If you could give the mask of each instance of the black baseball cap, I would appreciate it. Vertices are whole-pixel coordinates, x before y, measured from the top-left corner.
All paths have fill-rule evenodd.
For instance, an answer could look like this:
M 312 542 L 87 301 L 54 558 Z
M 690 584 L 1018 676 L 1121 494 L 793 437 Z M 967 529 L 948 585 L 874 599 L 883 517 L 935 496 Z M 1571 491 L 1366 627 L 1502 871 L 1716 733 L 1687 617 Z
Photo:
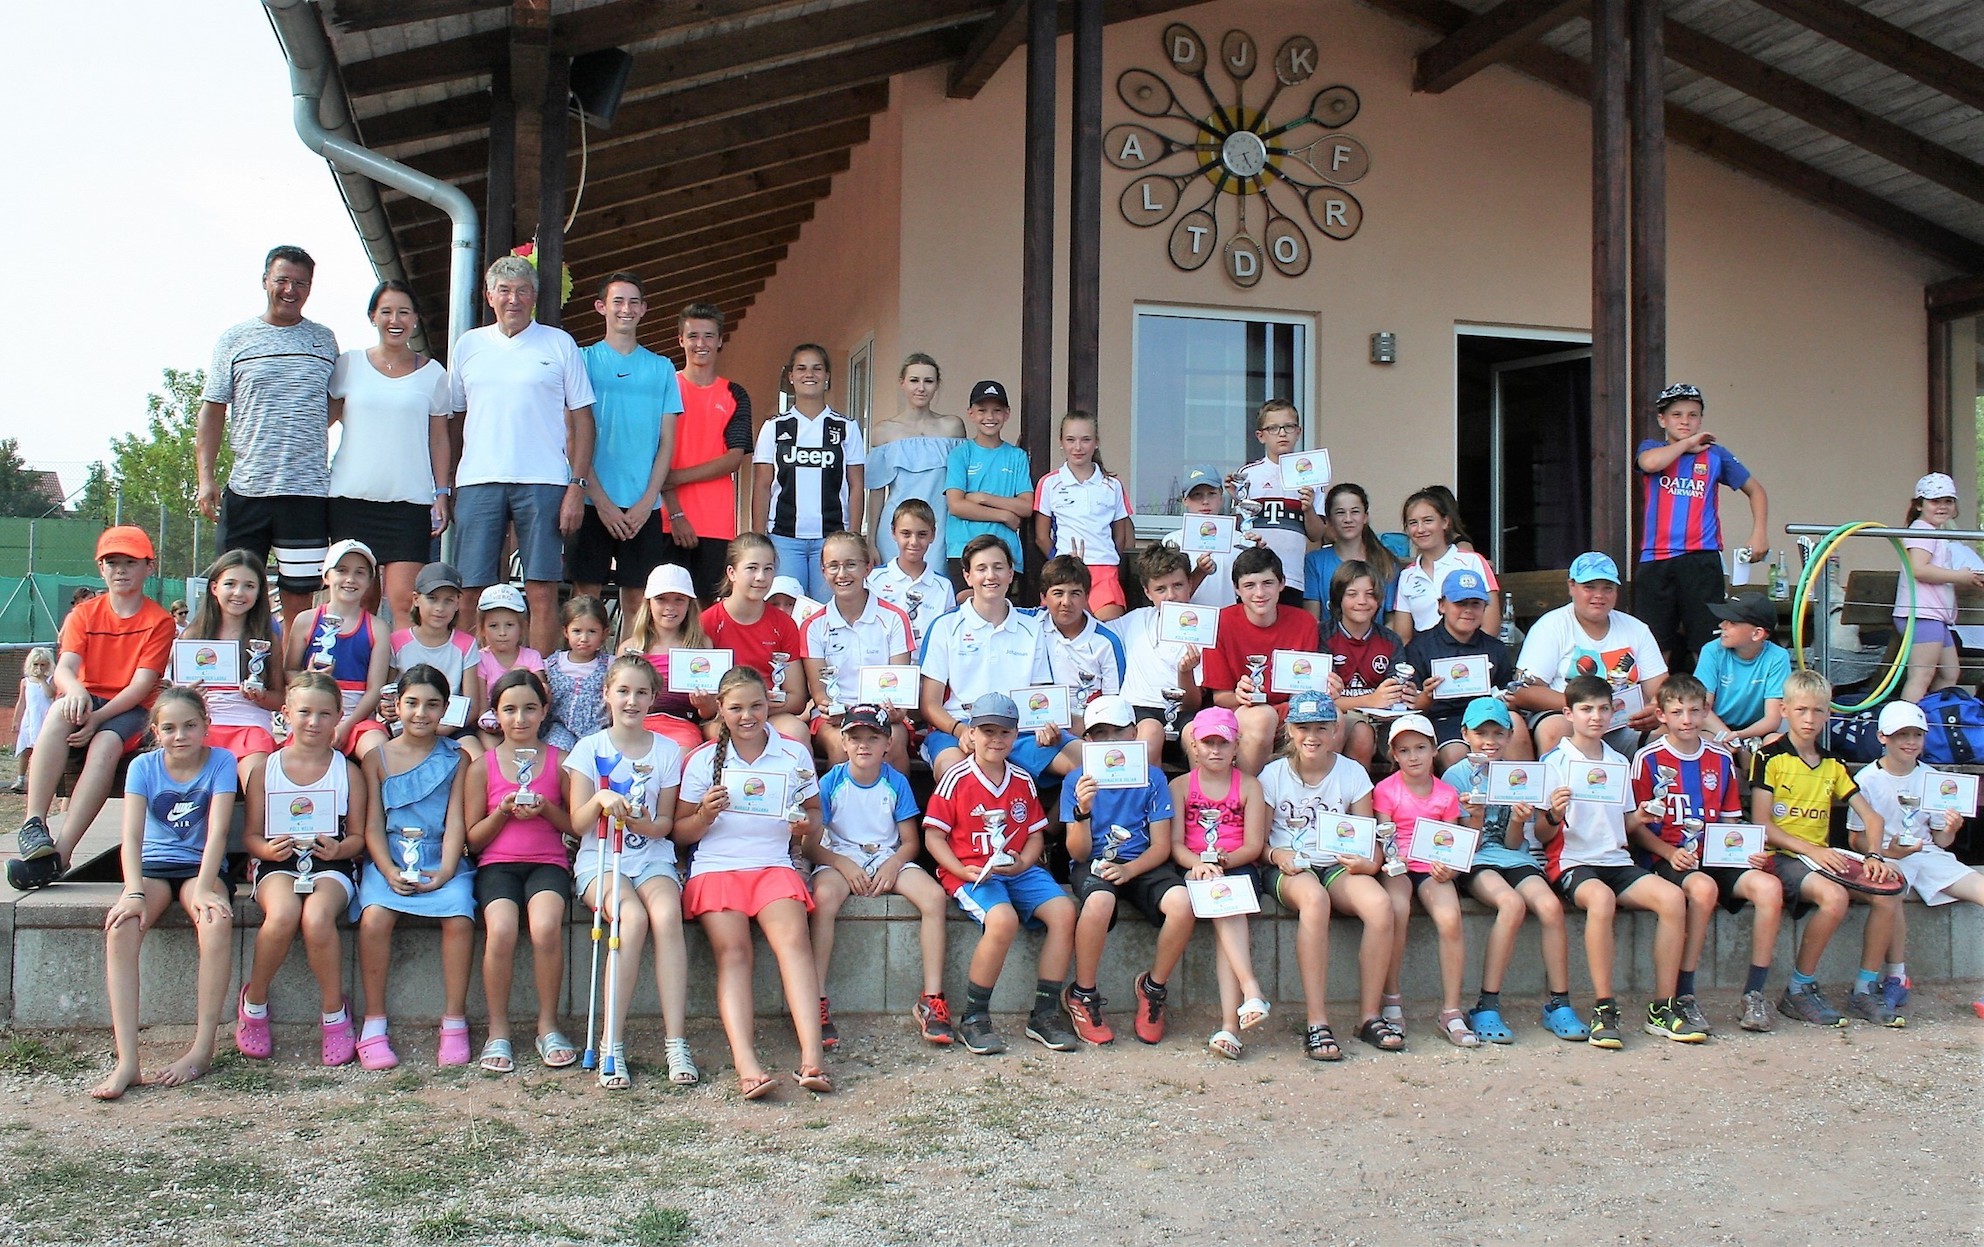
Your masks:
M 1710 613 L 1721 620 L 1743 623 L 1772 630 L 1778 622 L 1777 611 L 1772 603 L 1761 594 L 1750 593 L 1734 596 L 1721 603 L 1712 603 L 1708 605 Z
M 967 405 L 975 406 L 982 401 L 995 401 L 1009 409 L 1011 405 L 1005 386 L 994 380 L 982 380 L 973 385 Z
M 882 707 L 870 704 L 857 704 L 847 708 L 842 717 L 840 726 L 843 731 L 849 731 L 858 727 L 865 727 L 886 734 L 890 731 L 886 714 Z

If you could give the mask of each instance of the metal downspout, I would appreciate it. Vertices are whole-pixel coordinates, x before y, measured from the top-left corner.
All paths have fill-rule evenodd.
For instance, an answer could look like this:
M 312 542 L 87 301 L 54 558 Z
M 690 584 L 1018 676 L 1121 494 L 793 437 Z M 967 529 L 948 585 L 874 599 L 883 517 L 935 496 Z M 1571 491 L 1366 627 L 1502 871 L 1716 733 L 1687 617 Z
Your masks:
M 304 145 L 330 163 L 370 261 L 380 279 L 406 279 L 375 184 L 388 186 L 445 210 L 452 224 L 448 318 L 448 346 L 477 321 L 480 230 L 478 213 L 471 199 L 456 187 L 359 145 L 347 101 L 335 73 L 331 50 L 313 0 L 261 0 L 289 65 L 293 97 L 294 125 Z

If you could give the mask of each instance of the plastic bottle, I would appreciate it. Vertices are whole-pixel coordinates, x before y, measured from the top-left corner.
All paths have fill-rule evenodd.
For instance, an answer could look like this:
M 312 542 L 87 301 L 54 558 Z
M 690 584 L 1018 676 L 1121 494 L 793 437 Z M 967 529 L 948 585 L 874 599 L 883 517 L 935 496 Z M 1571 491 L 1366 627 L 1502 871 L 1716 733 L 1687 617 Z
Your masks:
M 1774 601 L 1785 601 L 1789 596 L 1789 587 L 1785 567 L 1785 555 L 1780 549 L 1773 552 L 1768 584 L 1768 595 Z

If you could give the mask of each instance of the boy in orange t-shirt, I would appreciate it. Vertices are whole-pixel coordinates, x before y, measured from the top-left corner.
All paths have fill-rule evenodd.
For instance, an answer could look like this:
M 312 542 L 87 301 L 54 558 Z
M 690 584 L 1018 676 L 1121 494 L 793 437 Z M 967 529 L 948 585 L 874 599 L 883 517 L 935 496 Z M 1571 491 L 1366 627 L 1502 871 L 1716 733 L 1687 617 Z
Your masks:
M 8 863 L 8 881 L 22 891 L 55 882 L 109 793 L 119 760 L 147 731 L 147 711 L 168 668 L 176 630 L 170 613 L 144 596 L 144 586 L 156 557 L 149 535 L 135 526 L 116 526 L 100 534 L 95 557 L 107 591 L 76 606 L 63 623 L 54 681 L 58 696 L 49 709 L 30 761 L 26 818 L 18 834 L 21 860 Z M 78 753 L 83 761 L 58 843 L 46 821 L 62 772 Z

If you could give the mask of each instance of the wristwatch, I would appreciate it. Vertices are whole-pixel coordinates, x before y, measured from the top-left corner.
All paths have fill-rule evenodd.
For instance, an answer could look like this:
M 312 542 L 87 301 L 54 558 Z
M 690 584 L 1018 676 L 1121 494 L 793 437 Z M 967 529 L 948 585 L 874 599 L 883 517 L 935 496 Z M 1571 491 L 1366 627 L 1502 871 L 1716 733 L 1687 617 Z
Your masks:
M 589 486 L 589 478 L 582 476 L 571 478 L 568 482 L 568 487 L 577 487 L 583 490 Z
M 435 498 L 439 498 L 451 496 L 452 492 L 452 487 L 446 486 L 437 486 L 434 491 Z

